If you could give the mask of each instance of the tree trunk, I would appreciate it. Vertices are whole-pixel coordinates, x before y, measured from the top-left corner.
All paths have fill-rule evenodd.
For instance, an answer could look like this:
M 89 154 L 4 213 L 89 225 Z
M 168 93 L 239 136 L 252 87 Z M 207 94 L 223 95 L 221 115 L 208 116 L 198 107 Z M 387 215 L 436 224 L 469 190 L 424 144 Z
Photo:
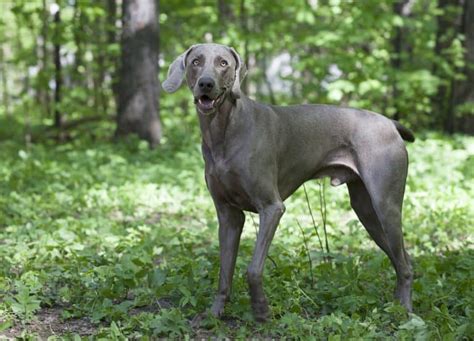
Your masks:
M 0 65 L 2 88 L 2 95 L 4 111 L 6 116 L 10 117 L 9 95 L 8 90 L 7 72 L 8 68 L 6 64 L 3 44 L 1 47 L 0 45 Z
M 122 4 L 123 8 L 123 22 L 121 66 L 119 74 L 118 101 L 118 109 L 116 137 L 136 132 L 141 139 L 147 140 L 151 148 L 158 144 L 161 136 L 161 127 L 159 119 L 158 94 L 159 90 L 157 81 L 158 63 L 159 36 L 157 22 L 158 3 L 153 0 L 124 0 Z
M 395 112 L 393 117 L 396 121 L 400 119 L 400 114 L 399 107 L 397 102 L 399 97 L 398 80 L 397 74 L 401 71 L 402 63 L 401 56 L 404 51 L 404 30 L 403 26 L 396 27 L 395 35 L 392 40 L 393 51 L 391 59 L 391 63 L 393 75 L 392 84 L 392 90 L 394 102 Z M 393 5 L 393 10 L 396 15 L 402 18 L 410 16 L 412 7 L 414 3 L 414 0 L 397 0 Z
M 117 34 L 116 19 L 117 21 L 117 7 L 116 0 L 107 0 L 107 7 L 107 43 L 109 46 L 113 44 L 117 43 L 118 39 Z M 108 65 L 109 73 L 111 80 L 111 88 L 113 97 L 114 111 L 118 106 L 118 88 L 117 71 L 119 63 L 119 58 L 109 53 L 108 56 Z
M 277 104 L 272 84 L 269 79 L 267 73 L 267 55 L 268 55 L 265 50 L 264 44 L 262 44 L 261 49 L 264 53 L 260 56 L 261 60 L 261 65 L 263 73 L 263 81 L 266 85 L 270 102 L 270 104 L 275 105 Z
M 443 14 L 438 19 L 438 27 L 435 46 L 435 55 L 446 58 L 443 54 L 451 45 L 459 30 L 460 22 L 460 17 L 456 10 L 460 5 L 463 0 L 438 0 L 438 8 L 442 10 Z M 433 72 L 439 75 L 441 79 L 445 78 L 445 82 L 439 86 L 434 102 L 441 119 L 444 131 L 448 133 L 454 133 L 454 107 L 453 94 L 454 78 L 450 75 L 448 77 L 440 71 L 438 67 L 435 65 Z M 454 68 L 451 73 L 455 72 Z M 465 1 L 470 2 L 470 0 L 466 0 Z
M 455 107 L 463 104 L 470 103 L 471 106 L 470 113 L 474 115 L 474 89 L 474 1 L 470 0 L 464 0 L 463 12 L 461 28 L 460 32 L 464 35 L 465 65 L 461 73 L 466 77 L 463 80 L 457 81 L 453 84 L 453 106 Z M 470 115 L 466 114 L 465 117 L 463 116 L 456 120 L 457 125 L 461 131 L 468 133 L 474 133 L 474 119 Z
M 217 3 L 217 10 L 219 25 L 219 34 L 221 37 L 225 37 L 229 29 L 229 24 L 234 22 L 235 21 L 235 17 L 230 4 L 227 0 L 218 0 Z
M 93 68 L 94 71 L 92 76 L 94 99 L 94 107 L 99 109 L 106 115 L 108 107 L 106 97 L 104 84 L 106 76 L 107 68 L 106 64 L 107 58 L 107 51 L 104 47 L 106 46 L 108 38 L 107 21 L 106 17 L 99 17 L 92 24 L 95 34 L 93 53 L 93 58 L 96 62 Z M 107 8 L 103 7 L 105 11 Z
M 38 91 L 40 95 L 40 98 L 44 112 L 45 116 L 49 118 L 50 116 L 50 103 L 49 80 L 50 79 L 48 67 L 49 62 L 48 39 L 49 15 L 49 11 L 47 7 L 46 0 L 42 0 L 42 11 L 41 44 L 41 54 L 40 77 L 40 82 Z
M 115 43 L 117 39 L 116 34 L 116 27 L 117 11 L 117 7 L 116 0 L 108 0 L 107 3 L 107 14 L 108 12 L 107 19 L 107 40 L 109 44 L 111 44 Z
M 61 129 L 63 122 L 63 116 L 61 110 L 61 98 L 62 76 L 62 69 L 60 51 L 61 47 L 60 43 L 61 29 L 60 25 L 61 23 L 60 10 L 59 7 L 54 16 L 55 30 L 54 53 L 55 75 L 55 91 L 54 93 L 55 107 L 54 126 L 59 129 Z
M 243 33 L 244 41 L 244 52 L 243 50 L 244 62 L 248 69 L 249 67 L 249 46 L 248 41 L 249 37 L 248 18 L 247 10 L 246 12 L 245 0 L 241 0 L 240 3 L 240 21 L 241 29 Z M 248 82 L 244 80 L 243 84 L 241 84 L 242 91 L 246 94 L 248 94 L 248 88 L 249 90 Z
M 30 112 L 28 104 L 28 101 L 24 100 L 24 95 L 28 92 L 29 88 L 29 74 L 25 63 L 20 61 L 18 65 L 20 72 L 20 77 L 19 81 L 21 82 L 22 86 L 18 94 L 17 94 L 21 101 L 22 107 L 22 111 L 24 115 L 24 136 L 27 147 L 31 141 L 31 127 Z M 21 26 L 20 21 L 18 17 L 15 18 L 16 24 L 16 48 L 20 53 L 24 51 L 23 42 L 21 38 L 20 28 Z
M 74 42 L 76 46 L 76 50 L 74 54 L 74 66 L 72 74 L 73 82 L 73 86 L 86 86 L 83 82 L 83 76 L 81 76 L 80 69 L 83 65 L 83 41 L 82 36 L 84 33 L 82 28 L 86 25 L 83 15 L 80 8 L 79 2 L 75 0 L 74 7 L 73 21 L 74 23 L 73 36 Z

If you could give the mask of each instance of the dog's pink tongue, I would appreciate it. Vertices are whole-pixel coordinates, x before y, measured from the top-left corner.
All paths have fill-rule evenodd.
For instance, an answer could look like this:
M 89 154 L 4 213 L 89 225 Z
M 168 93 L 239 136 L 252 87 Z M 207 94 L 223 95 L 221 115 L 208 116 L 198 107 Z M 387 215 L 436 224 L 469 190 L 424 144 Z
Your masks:
M 214 101 L 209 98 L 200 98 L 199 100 L 199 104 L 201 108 L 205 110 L 209 110 L 213 108 L 213 105 Z

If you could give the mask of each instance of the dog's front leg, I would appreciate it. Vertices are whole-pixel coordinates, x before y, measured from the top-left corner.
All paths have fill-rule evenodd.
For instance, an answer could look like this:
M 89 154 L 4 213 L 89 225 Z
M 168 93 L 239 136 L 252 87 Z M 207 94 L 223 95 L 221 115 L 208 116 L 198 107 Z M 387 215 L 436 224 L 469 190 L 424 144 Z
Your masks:
M 218 216 L 219 226 L 220 263 L 220 270 L 218 291 L 211 309 L 211 313 L 217 317 L 221 317 L 224 311 L 224 306 L 230 295 L 237 254 L 239 246 L 240 238 L 245 219 L 245 216 L 242 210 L 237 209 L 227 204 L 216 204 L 216 208 Z
M 251 263 L 248 268 L 247 274 L 252 307 L 256 320 L 260 322 L 264 322 L 268 319 L 270 312 L 263 288 L 262 277 L 264 267 L 264 263 L 267 256 L 270 245 L 281 217 L 285 210 L 284 204 L 280 201 L 264 207 L 259 213 L 260 217 L 260 225 L 253 257 Z

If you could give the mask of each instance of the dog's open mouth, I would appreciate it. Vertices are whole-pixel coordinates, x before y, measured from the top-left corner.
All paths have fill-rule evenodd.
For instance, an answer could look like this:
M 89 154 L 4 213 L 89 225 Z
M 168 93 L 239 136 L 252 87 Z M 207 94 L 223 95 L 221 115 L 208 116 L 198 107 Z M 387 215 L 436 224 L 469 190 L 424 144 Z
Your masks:
M 211 98 L 207 95 L 203 95 L 196 99 L 195 102 L 198 107 L 199 110 L 204 113 L 209 113 L 213 112 L 216 108 L 218 103 L 222 96 L 222 94 L 213 99 Z
M 199 97 L 197 103 L 198 107 L 203 111 L 209 111 L 213 109 L 216 101 L 208 96 L 206 95 L 202 95 L 204 96 Z

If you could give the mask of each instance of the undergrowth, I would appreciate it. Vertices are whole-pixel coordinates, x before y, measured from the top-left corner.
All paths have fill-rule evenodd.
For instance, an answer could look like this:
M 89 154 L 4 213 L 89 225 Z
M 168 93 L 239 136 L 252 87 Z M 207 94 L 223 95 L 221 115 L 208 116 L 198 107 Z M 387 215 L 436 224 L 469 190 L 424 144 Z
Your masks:
M 312 223 L 302 187 L 286 202 L 287 210 L 274 239 L 266 265 L 264 281 L 272 312 L 271 322 L 256 324 L 251 314 L 245 273 L 254 246 L 257 218 L 248 214 L 236 268 L 232 297 L 223 320 L 217 320 L 204 314 L 212 302 L 218 274 L 217 218 L 203 178 L 203 163 L 197 138 L 178 143 L 168 142 L 153 152 L 137 141 L 118 144 L 82 137 L 65 144 L 40 143 L 28 146 L 13 140 L 0 142 L 0 335 L 33 339 L 50 335 L 54 338 L 85 338 L 226 337 L 236 338 L 267 337 L 309 338 L 335 340 L 364 338 L 434 340 L 468 339 L 474 335 L 474 252 L 473 248 L 474 142 L 473 137 L 428 134 L 408 147 L 411 161 L 404 206 L 404 231 L 407 248 L 412 257 L 415 274 L 413 293 L 414 313 L 409 314 L 391 299 L 396 278 L 388 259 L 375 245 L 351 211 L 345 186 L 331 188 L 324 182 L 327 215 L 326 222 L 330 254 L 320 247 L 315 226 L 324 242 L 319 195 L 321 186 L 314 181 L 306 186 L 316 225 Z M 80 319 L 86 320 L 93 327 L 88 334 L 66 329 L 49 334 L 35 327 L 41 320 L 41 314 L 49 309 L 58 311 L 59 326 Z

